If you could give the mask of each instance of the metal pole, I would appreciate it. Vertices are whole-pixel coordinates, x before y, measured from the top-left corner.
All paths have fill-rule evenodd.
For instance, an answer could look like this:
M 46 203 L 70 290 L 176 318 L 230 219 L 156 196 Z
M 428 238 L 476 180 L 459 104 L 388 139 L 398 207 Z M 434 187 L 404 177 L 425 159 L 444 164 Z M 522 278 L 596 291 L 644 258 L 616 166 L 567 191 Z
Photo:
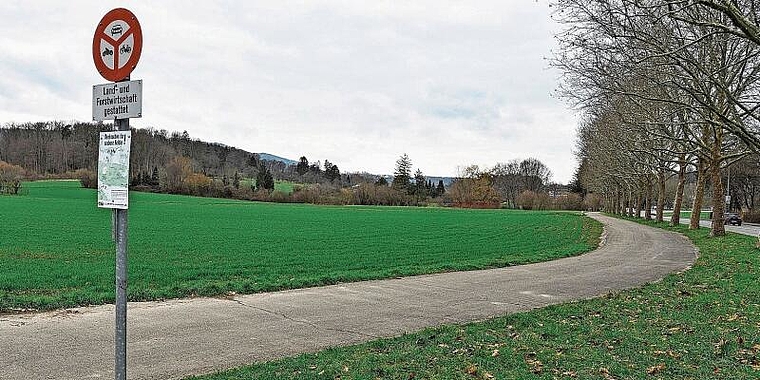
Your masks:
M 117 244 L 117 209 L 112 209 L 112 216 L 111 220 L 112 228 L 112 241 Z
M 727 213 L 731 211 L 731 202 L 730 195 L 731 197 L 730 188 L 730 166 L 728 166 L 727 169 L 727 184 L 726 189 L 728 203 L 727 201 L 728 207 Z
M 115 346 L 115 367 L 117 380 L 126 380 L 127 334 L 127 328 L 126 324 L 127 318 L 127 233 L 128 211 L 119 209 L 117 211 L 117 241 L 116 274 L 116 317 Z
M 116 209 L 116 301 L 115 356 L 115 380 L 126 380 L 127 340 L 127 252 L 128 209 Z M 129 118 L 115 121 L 118 130 L 123 131 L 129 130 Z

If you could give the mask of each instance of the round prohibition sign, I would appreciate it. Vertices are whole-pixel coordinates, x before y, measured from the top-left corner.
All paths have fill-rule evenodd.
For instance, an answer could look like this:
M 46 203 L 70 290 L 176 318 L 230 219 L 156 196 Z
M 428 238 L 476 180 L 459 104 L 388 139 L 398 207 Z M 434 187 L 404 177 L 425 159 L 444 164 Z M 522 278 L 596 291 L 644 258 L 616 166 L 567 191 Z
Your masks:
M 138 20 L 132 12 L 124 8 L 117 8 L 108 12 L 97 25 L 92 44 L 92 52 L 95 65 L 101 76 L 110 81 L 116 82 L 127 78 L 136 66 L 139 60 L 142 48 L 142 31 Z

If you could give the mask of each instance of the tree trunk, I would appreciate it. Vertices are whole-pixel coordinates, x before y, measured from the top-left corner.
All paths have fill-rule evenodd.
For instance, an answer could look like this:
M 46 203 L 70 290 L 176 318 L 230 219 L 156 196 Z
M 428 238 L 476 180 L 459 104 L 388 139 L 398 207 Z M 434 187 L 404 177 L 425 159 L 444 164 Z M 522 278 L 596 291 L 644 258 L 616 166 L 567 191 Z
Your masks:
M 697 168 L 697 179 L 691 213 L 689 229 L 697 229 L 700 227 L 699 223 L 701 211 L 703 203 L 704 191 L 706 179 L 706 173 L 704 160 L 699 157 Z
M 641 192 L 639 191 L 637 192 L 636 201 L 636 213 L 635 218 L 641 218 L 642 205 Z
M 679 158 L 679 162 L 678 183 L 675 196 L 673 213 L 670 224 L 672 226 L 676 226 L 680 224 L 680 214 L 683 200 L 683 196 L 685 184 L 685 177 L 686 167 L 685 156 L 681 155 Z
M 651 202 L 653 190 L 652 192 L 652 185 L 651 181 L 648 181 L 646 185 L 645 205 L 645 209 L 644 211 L 646 220 L 651 220 L 652 218 L 651 208 L 652 206 Z
M 712 148 L 711 156 L 712 162 L 710 166 L 710 173 L 712 184 L 712 201 L 713 207 L 712 226 L 710 236 L 714 237 L 723 236 L 725 235 L 724 217 L 724 198 L 722 181 L 720 169 L 721 155 L 720 151 L 722 143 L 721 132 L 719 129 L 716 133 L 716 141 Z
M 658 171 L 658 197 L 657 201 L 656 222 L 664 222 L 665 193 L 665 173 L 663 168 Z
M 623 210 L 624 210 L 623 201 L 623 195 L 622 191 L 618 190 L 616 194 L 616 213 L 621 216 L 624 215 Z

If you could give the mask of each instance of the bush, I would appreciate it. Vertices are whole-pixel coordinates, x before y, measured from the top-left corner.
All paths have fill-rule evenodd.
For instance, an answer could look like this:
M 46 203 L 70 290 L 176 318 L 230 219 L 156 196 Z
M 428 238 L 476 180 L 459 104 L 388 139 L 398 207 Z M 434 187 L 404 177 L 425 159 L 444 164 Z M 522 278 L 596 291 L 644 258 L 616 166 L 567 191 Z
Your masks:
M 498 195 L 493 188 L 490 177 L 486 175 L 482 175 L 477 178 L 463 178 L 455 181 L 447 194 L 451 201 L 456 207 L 471 208 L 499 208 L 501 205 Z
M 77 180 L 78 178 L 82 187 L 87 188 L 96 189 L 98 184 L 97 181 L 97 175 L 94 171 L 86 169 L 80 169 L 75 172 Z
M 290 203 L 292 200 L 290 194 L 277 190 L 271 192 L 268 196 L 268 201 L 272 202 L 281 203 Z
M 208 177 L 201 173 L 192 173 L 184 180 L 182 184 L 187 191 L 190 195 L 203 196 L 207 196 L 211 190 L 213 181 Z
M 591 211 L 600 211 L 602 204 L 602 198 L 596 194 L 590 193 L 585 196 L 584 201 L 584 206 L 586 210 Z
M 544 210 L 549 209 L 552 205 L 551 199 L 548 194 L 544 193 L 539 193 L 527 190 L 519 194 L 516 200 L 519 207 L 525 210 Z
M 569 193 L 568 195 L 559 197 L 554 200 L 554 206 L 553 208 L 561 210 L 571 210 L 580 211 L 584 210 L 584 204 L 583 200 L 579 194 L 573 193 Z
M 743 222 L 752 223 L 760 223 L 760 210 L 747 210 L 742 213 L 742 218 Z

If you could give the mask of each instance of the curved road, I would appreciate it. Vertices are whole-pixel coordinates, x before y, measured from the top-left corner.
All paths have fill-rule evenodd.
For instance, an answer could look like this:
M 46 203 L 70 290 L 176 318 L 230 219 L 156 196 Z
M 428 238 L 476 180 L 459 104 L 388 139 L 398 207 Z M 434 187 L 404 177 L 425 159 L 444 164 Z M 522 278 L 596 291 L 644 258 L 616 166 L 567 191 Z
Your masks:
M 696 259 L 696 250 L 684 236 L 600 215 L 591 215 L 606 225 L 606 242 L 598 250 L 576 257 L 536 264 L 498 269 L 429 275 L 242 296 L 226 299 L 197 299 L 160 302 L 130 303 L 128 325 L 128 379 L 160 379 L 177 378 L 305 352 L 312 352 L 333 346 L 353 344 L 377 338 L 394 336 L 441 324 L 472 321 L 568 301 L 593 297 L 659 280 L 669 273 L 687 269 Z M 8 380 L 23 379 L 113 379 L 113 338 L 114 306 L 107 305 L 27 315 L 0 315 L 0 378 Z

